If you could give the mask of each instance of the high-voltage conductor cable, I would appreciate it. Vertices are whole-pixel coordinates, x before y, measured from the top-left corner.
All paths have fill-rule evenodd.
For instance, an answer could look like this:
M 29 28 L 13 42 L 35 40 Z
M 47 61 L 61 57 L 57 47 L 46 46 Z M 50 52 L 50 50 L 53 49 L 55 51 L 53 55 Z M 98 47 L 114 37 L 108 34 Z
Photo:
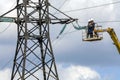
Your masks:
M 65 4 L 68 0 L 64 0 L 64 1 L 60 7 L 58 9 L 60 10 Z M 58 11 L 57 10 L 54 14 L 54 15 L 57 14 Z
M 88 7 L 78 9 L 66 11 L 63 11 L 64 13 L 73 12 L 84 10 L 95 8 L 106 6 L 107 6 L 120 3 L 120 1 L 118 1 L 114 2 L 105 4 L 99 5 Z M 59 14 L 58 12 L 57 14 Z

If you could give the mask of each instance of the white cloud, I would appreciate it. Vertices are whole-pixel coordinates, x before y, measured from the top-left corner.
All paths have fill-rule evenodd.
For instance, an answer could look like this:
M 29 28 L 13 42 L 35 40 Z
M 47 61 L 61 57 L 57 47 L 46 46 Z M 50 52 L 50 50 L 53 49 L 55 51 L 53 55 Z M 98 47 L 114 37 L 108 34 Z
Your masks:
M 3 69 L 5 70 L 1 70 L 0 73 L 0 80 L 10 80 L 11 72 L 11 70 L 9 69 Z
M 98 73 L 91 69 L 87 67 L 75 66 L 72 65 L 72 66 L 65 68 L 61 66 L 58 72 L 60 72 L 60 78 L 61 78 L 60 80 L 64 79 L 65 80 L 69 80 L 67 79 L 72 80 L 96 80 L 100 79 L 100 75 Z M 71 13 L 70 17 L 71 15 L 79 18 L 80 18 L 81 21 L 87 21 L 88 18 L 91 17 L 92 14 L 93 15 L 95 16 L 92 16 L 93 18 L 99 21 L 106 20 L 111 20 L 115 17 L 113 17 L 114 15 L 113 10 L 113 6 L 108 6 L 110 7 L 105 7 L 101 12 L 101 8 L 99 8 L 95 10 L 92 12 L 90 12 L 91 9 L 89 10 L 82 11 L 74 13 Z M 67 8 L 69 11 L 69 9 L 73 10 L 79 8 L 77 9 L 86 7 L 88 6 L 87 5 L 92 6 L 91 5 L 91 3 L 95 3 L 96 5 L 100 5 L 101 2 L 101 4 L 104 2 L 108 3 L 109 1 L 111 2 L 112 0 L 99 0 L 99 2 L 97 2 L 95 0 L 91 0 L 94 2 L 89 3 L 89 4 L 85 2 L 89 1 L 87 0 L 71 0 L 71 2 L 69 4 L 72 6 L 68 7 L 70 6 L 68 5 L 67 4 L 68 8 L 66 7 L 63 7 L 65 10 L 62 11 L 67 11 Z M 10 69 L 8 69 L 0 71 L 0 80 L 8 80 L 10 79 L 11 72 L 10 74 Z M 14 31 L 16 31 L 16 30 L 12 30 L 12 31 L 10 30 L 9 32 L 5 33 L 2 35 L 1 35 L 4 39 L 8 35 L 10 40 L 11 35 L 10 37 L 10 32 L 11 32 L 11 34 L 15 35 Z M 112 59 L 111 59 L 113 64 L 114 63 L 115 63 L 119 61 L 117 57 L 116 59 L 116 55 L 113 59 L 113 55 L 112 57 L 110 56 Z M 2 13 L 8 11 L 3 9 L 7 9 L 10 10 L 7 8 L 5 8 L 6 6 L 5 7 L 1 6 L 2 10 L 1 9 Z M 85 54 L 86 47 L 85 49 L 84 47 L 85 50 L 79 50 L 81 47 L 82 49 L 81 45 L 78 50 L 82 53 L 84 52 Z M 79 34 L 75 37 L 72 35 L 73 37 L 71 38 L 75 38 L 80 39 L 78 37 L 82 35 L 80 34 Z M 70 51 L 69 50 L 71 46 L 69 46 L 68 49 L 66 49 L 67 47 L 63 47 L 63 45 L 61 46 L 64 48 L 65 48 L 66 51 Z M 82 43 L 77 41 L 75 42 L 74 40 L 72 44 L 73 44 L 77 45 L 74 43 Z M 103 54 L 102 57 L 100 55 L 100 59 L 101 57 L 102 59 L 106 61 L 106 57 L 105 59 L 103 59 Z M 64 56 L 67 56 L 64 53 L 66 52 L 63 52 Z M 99 14 L 99 13 L 101 13 L 100 17 Z M 104 63 L 101 60 L 102 64 Z M 112 14 L 108 14 L 110 13 L 112 12 Z M 70 40 L 72 39 L 68 39 L 68 41 Z M 87 42 L 87 46 L 89 46 L 88 44 Z M 102 46 L 98 47 L 98 48 L 102 48 L 100 47 Z M 110 63 L 111 65 L 111 61 L 109 61 Z M 10 27 L 8 30 L 11 29 Z M 0 28 L 1 31 L 5 29 L 3 29 L 1 30 Z M 4 55 L 7 54 L 6 52 Z M 72 5 L 73 3 L 75 5 Z M 2 25 L 1 29 L 3 27 Z M 107 40 L 106 40 L 107 42 L 109 41 Z M 59 43 L 61 44 L 63 44 L 63 43 Z M 67 46 L 66 43 L 65 46 Z M 3 50 L 2 47 L 1 50 Z M 109 57 L 109 55 L 106 56 Z M 74 56 L 75 58 L 77 57 L 75 56 Z M 70 60 L 73 61 L 73 59 Z M 83 60 L 79 59 L 80 60 L 82 61 Z M 79 61 L 77 62 L 81 63 Z M 99 3 L 100 4 L 96 4 L 98 3 Z M 86 5 L 85 6 L 84 6 L 82 5 Z M 115 10 L 118 11 L 120 10 Z M 110 48 L 109 45 L 108 47 Z M 82 4 L 84 3 L 85 3 L 85 4 Z M 13 27 L 11 28 L 13 29 Z M 70 42 L 69 44 L 71 44 Z M 84 44 L 83 46 L 85 46 Z M 96 52 L 95 50 L 94 52 Z M 81 58 L 80 56 L 79 58 Z M 109 58 L 108 60 L 110 60 Z M 96 61 L 98 61 L 97 59 Z M 1 60 L 0 62 L 2 62 Z M 4 75 L 4 79 L 3 78 Z M 88 13 L 89 12 L 89 15 Z M 116 17 L 117 19 L 117 16 Z M 64 41 L 65 43 L 65 40 Z M 96 45 L 95 46 L 96 48 Z M 61 48 L 60 49 L 61 51 Z M 94 51 L 94 48 L 93 49 Z M 9 33 L 9 35 L 8 34 Z
M 60 65 L 59 64 L 58 69 L 60 80 L 64 80 L 62 79 L 67 80 L 100 80 L 100 75 L 95 71 L 87 67 L 77 66 L 73 65 L 66 67 L 62 67 L 64 66 Z M 11 69 L 3 69 L 5 70 L 1 70 L 0 73 L 0 80 L 10 80 L 11 74 Z M 33 78 L 31 76 L 31 79 L 30 80 Z
M 101 78 L 99 74 L 95 71 L 88 67 L 78 66 L 72 65 L 68 67 L 65 67 L 65 68 L 61 65 L 60 67 L 59 65 L 59 70 L 57 70 L 61 72 L 59 72 L 60 80 L 64 80 L 62 79 L 67 80 L 100 80 Z

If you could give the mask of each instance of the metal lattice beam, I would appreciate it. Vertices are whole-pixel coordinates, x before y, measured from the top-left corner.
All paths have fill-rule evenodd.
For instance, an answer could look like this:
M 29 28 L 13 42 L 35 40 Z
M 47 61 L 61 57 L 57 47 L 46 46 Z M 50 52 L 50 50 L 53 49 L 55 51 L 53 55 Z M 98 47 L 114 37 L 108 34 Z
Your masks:
M 15 7 L 4 14 L 0 16 L 0 22 L 13 22 L 17 24 L 17 34 L 18 34 L 16 50 L 14 60 L 13 67 L 12 71 L 11 80 L 59 80 L 54 56 L 51 44 L 49 30 L 50 25 L 48 24 L 68 24 L 76 20 L 70 17 L 59 10 L 51 5 L 48 1 L 49 0 L 17 0 L 17 4 Z M 17 9 L 17 17 L 3 17 L 7 14 L 11 12 L 16 9 Z M 58 17 L 59 16 L 56 16 L 52 13 L 51 12 L 49 7 L 53 8 L 54 9 L 62 15 Z
M 55 60 L 53 53 L 53 51 L 51 45 L 49 34 L 49 26 L 50 20 L 49 15 L 48 0 L 33 0 L 35 1 L 29 0 L 21 0 L 17 1 L 18 8 L 17 6 L 17 21 L 16 21 L 18 29 L 18 37 L 16 51 L 14 59 L 14 63 L 12 73 L 11 80 L 59 80 L 56 67 Z M 34 19 L 34 24 L 33 22 Z M 42 75 L 37 75 L 40 74 Z

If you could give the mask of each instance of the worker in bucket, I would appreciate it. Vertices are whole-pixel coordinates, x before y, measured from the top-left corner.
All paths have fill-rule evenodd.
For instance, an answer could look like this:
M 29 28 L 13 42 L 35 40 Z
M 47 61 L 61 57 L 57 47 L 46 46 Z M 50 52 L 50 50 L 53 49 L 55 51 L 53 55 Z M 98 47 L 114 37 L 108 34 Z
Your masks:
M 95 31 L 94 33 L 95 25 L 96 24 L 92 18 L 89 20 L 88 21 L 87 29 L 88 27 L 87 32 L 87 38 L 90 38 L 88 37 L 93 38 L 93 34 L 94 34 L 98 37 L 97 33 Z

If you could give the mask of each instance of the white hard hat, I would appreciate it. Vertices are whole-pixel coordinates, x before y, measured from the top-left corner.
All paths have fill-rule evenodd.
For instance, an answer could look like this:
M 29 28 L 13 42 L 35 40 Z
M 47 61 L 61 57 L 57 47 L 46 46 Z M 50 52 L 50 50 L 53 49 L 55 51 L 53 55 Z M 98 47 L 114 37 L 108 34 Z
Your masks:
M 88 22 L 93 21 L 95 20 L 92 18 L 91 17 L 88 21 Z

